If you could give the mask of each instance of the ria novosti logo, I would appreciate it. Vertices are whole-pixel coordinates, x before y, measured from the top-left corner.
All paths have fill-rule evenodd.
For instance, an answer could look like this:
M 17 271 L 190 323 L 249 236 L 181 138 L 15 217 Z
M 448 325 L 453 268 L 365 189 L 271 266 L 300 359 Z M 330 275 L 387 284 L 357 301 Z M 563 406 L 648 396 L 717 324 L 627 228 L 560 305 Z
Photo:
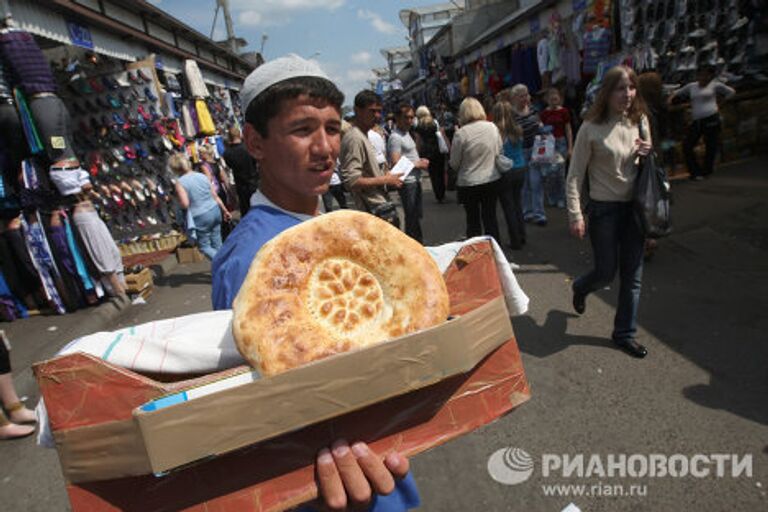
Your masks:
M 487 466 L 490 476 L 497 482 L 507 485 L 515 485 L 524 482 L 529 479 L 534 470 L 534 463 L 532 457 L 525 451 L 521 449 L 512 447 L 499 449 L 490 456 Z
M 546 478 L 575 478 L 580 479 L 601 478 L 704 478 L 712 477 L 719 478 L 753 478 L 753 454 L 714 453 L 686 455 L 678 453 L 669 455 L 659 453 L 645 454 L 558 454 L 546 453 L 541 455 L 541 477 Z M 490 457 L 487 464 L 489 474 L 497 482 L 508 485 L 514 485 L 524 482 L 530 478 L 534 470 L 534 460 L 526 451 L 512 446 L 496 450 Z

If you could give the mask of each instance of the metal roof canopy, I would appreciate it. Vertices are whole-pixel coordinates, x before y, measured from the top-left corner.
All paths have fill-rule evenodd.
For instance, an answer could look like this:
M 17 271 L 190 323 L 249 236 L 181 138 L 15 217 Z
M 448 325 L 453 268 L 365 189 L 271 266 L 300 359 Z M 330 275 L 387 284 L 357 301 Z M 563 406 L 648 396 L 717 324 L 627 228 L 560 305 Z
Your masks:
M 108 16 L 102 12 L 97 12 L 72 0 L 39 0 L 40 4 L 45 4 L 67 16 L 113 32 L 118 32 L 125 39 L 136 39 L 160 50 L 183 58 L 196 60 L 200 65 L 240 81 L 254 67 L 247 60 L 216 43 L 195 30 L 144 0 L 121 0 L 119 7 L 130 10 L 141 17 L 145 30 L 139 30 Z M 188 36 L 187 39 L 192 39 L 196 49 L 196 54 L 152 36 L 147 31 L 148 22 L 171 30 L 177 44 L 181 36 Z M 219 55 L 232 60 L 236 69 L 232 70 L 200 56 L 201 49 L 212 55 Z M 240 72 L 239 68 L 244 68 L 245 72 Z M 103 3 L 99 2 L 103 12 Z

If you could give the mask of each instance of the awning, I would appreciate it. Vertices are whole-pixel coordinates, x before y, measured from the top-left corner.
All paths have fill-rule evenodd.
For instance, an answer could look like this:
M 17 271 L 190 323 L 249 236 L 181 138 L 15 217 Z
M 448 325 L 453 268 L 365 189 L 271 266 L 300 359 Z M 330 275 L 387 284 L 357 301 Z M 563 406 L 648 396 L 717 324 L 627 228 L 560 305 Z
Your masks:
M 134 61 L 145 56 L 148 52 L 143 46 L 124 40 L 113 34 L 97 27 L 90 27 L 81 25 L 68 20 L 60 13 L 53 11 L 33 2 L 20 0 L 10 0 L 9 5 L 10 11 L 18 27 L 32 34 L 64 44 L 79 46 L 91 49 L 96 53 L 126 61 Z

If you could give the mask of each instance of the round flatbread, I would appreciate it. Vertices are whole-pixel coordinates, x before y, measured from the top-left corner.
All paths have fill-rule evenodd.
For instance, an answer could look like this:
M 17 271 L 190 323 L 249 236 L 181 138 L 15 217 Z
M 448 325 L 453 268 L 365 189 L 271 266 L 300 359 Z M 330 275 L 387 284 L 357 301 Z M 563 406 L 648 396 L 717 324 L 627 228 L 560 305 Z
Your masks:
M 342 210 L 317 217 L 286 230 L 263 246 L 254 259 L 243 284 L 233 304 L 233 333 L 239 350 L 245 359 L 264 375 L 272 375 L 335 354 L 367 346 L 437 325 L 445 321 L 449 314 L 449 297 L 441 272 L 432 258 L 420 244 L 390 224 L 370 214 L 348 210 Z

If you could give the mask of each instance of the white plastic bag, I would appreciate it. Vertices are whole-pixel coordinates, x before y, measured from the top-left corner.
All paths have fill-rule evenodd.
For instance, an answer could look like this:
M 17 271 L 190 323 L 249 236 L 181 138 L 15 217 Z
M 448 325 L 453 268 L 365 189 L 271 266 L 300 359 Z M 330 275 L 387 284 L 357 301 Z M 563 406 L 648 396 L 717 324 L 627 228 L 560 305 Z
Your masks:
M 531 161 L 535 163 L 555 163 L 556 156 L 555 145 L 555 138 L 550 134 L 545 135 L 537 135 L 535 138 L 531 157 Z

